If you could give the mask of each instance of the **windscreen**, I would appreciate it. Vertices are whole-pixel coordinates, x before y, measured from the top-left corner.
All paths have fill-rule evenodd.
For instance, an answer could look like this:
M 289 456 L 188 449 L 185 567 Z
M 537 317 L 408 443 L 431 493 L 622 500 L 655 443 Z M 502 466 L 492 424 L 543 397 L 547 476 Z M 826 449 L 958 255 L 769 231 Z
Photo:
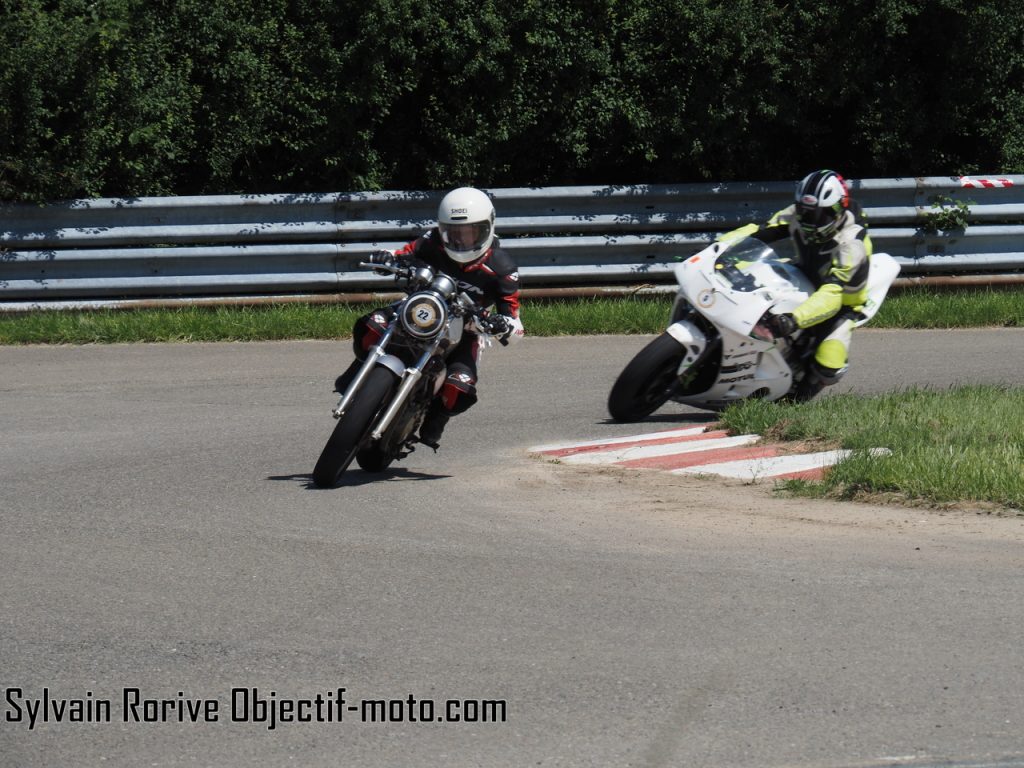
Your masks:
M 763 288 L 777 288 L 783 283 L 793 284 L 800 273 L 792 262 L 791 256 L 779 252 L 777 244 L 768 245 L 754 238 L 745 238 L 729 248 L 718 257 L 715 263 L 716 273 L 730 284 L 734 290 L 748 292 Z M 785 241 L 782 248 L 792 253 L 792 248 L 784 248 L 790 241 Z

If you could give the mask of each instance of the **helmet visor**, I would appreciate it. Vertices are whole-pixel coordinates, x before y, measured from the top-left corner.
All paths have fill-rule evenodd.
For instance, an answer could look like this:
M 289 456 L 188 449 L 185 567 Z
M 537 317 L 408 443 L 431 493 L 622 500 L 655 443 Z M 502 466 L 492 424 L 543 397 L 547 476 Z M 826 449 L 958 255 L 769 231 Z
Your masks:
M 797 217 L 803 228 L 811 227 L 816 229 L 825 228 L 833 224 L 838 217 L 837 212 L 830 207 L 821 207 L 810 205 L 797 204 L 796 209 Z
M 443 223 L 439 225 L 443 239 L 448 248 L 454 251 L 464 252 L 477 250 L 483 247 L 491 234 L 491 225 L 489 221 L 470 223 Z

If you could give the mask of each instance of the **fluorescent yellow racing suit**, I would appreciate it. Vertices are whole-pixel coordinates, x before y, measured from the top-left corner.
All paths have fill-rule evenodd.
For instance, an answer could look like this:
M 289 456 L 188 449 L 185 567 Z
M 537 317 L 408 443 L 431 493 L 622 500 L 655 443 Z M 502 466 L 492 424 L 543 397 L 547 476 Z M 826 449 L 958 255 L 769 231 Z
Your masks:
M 720 236 L 719 241 L 731 242 L 750 235 L 768 244 L 790 236 L 796 246 L 798 265 L 816 287 L 816 291 L 791 312 L 798 328 L 804 329 L 831 321 L 832 328 L 822 327 L 823 336 L 815 352 L 815 361 L 826 380 L 846 367 L 853 324 L 867 297 L 867 280 L 872 247 L 865 214 L 855 201 L 851 201 L 835 234 L 823 243 L 807 242 L 795 216 L 795 204 L 775 213 L 764 225 L 750 224 Z

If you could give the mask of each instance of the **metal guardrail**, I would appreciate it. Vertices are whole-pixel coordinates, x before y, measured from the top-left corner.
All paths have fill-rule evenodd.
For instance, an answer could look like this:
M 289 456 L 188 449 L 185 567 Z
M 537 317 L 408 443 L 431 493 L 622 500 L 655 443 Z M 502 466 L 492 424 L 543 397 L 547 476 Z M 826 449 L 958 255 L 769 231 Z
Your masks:
M 0 208 L 0 310 L 28 301 L 33 307 L 70 299 L 121 299 L 371 291 L 385 289 L 391 283 L 356 266 L 372 250 L 398 247 L 433 225 L 437 205 L 444 192 L 384 192 L 344 194 L 266 195 L 78 200 L 41 206 L 9 205 Z M 497 228 L 503 244 L 517 257 L 524 287 L 615 285 L 670 282 L 674 263 L 701 249 L 722 232 L 751 221 L 762 221 L 791 201 L 793 182 L 488 189 L 498 211 Z M 940 177 L 853 180 L 850 187 L 868 213 L 875 250 L 889 252 L 901 263 L 904 276 L 934 274 L 971 275 L 1024 269 L 1024 176 Z M 963 211 L 969 226 L 962 230 L 931 232 L 925 230 L 938 205 Z

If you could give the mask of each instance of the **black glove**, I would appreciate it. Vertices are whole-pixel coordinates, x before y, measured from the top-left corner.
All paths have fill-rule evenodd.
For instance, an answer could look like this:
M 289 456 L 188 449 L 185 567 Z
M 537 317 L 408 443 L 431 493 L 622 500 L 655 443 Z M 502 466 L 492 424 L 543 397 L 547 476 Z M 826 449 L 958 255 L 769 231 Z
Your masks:
M 368 263 L 373 264 L 377 264 L 385 266 L 391 266 L 394 260 L 394 256 L 391 252 L 384 250 L 379 250 L 371 253 L 368 259 Z M 393 273 L 389 270 L 377 269 L 372 270 L 379 275 L 389 275 Z
M 774 337 L 777 338 L 788 336 L 798 330 L 798 326 L 792 314 L 788 313 L 780 314 L 768 314 L 767 324 Z
M 507 318 L 499 314 L 489 315 L 484 322 L 484 329 L 489 334 L 503 338 L 509 333 L 510 327 Z

